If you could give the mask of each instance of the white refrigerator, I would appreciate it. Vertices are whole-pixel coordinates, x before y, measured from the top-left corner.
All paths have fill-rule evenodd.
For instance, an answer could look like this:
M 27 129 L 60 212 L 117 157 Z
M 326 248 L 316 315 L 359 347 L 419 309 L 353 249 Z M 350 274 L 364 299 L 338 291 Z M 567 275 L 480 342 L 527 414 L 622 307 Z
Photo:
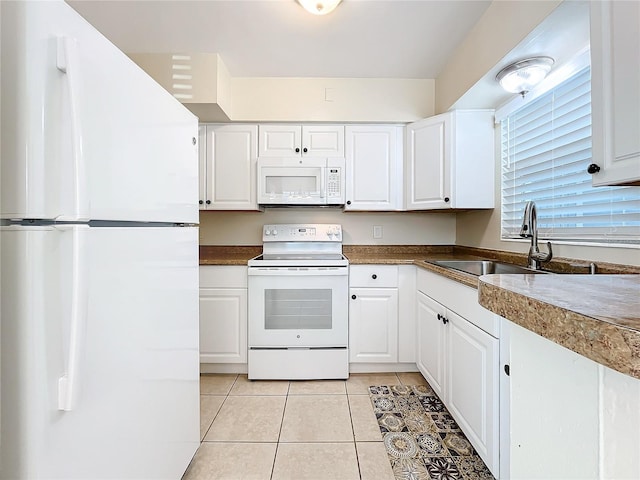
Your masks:
M 198 280 L 198 190 L 197 119 L 63 1 L 0 2 L 2 81 L 1 82 L 0 299 L 0 479 L 180 479 L 199 444 Z

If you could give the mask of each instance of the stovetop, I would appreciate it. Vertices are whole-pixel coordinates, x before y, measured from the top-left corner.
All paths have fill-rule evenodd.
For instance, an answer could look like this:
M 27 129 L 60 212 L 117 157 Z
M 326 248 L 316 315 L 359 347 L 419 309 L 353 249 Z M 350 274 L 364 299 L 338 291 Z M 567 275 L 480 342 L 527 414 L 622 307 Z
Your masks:
M 298 254 L 292 254 L 266 255 L 262 254 L 249 260 L 248 267 L 340 267 L 348 265 L 348 260 L 343 254 L 322 254 L 312 255 L 306 254 L 302 255 Z
M 248 262 L 249 267 L 280 267 L 329 266 L 348 266 L 348 261 L 342 253 L 342 229 L 340 225 L 332 224 L 282 224 L 278 225 L 264 225 L 263 230 L 263 253 Z

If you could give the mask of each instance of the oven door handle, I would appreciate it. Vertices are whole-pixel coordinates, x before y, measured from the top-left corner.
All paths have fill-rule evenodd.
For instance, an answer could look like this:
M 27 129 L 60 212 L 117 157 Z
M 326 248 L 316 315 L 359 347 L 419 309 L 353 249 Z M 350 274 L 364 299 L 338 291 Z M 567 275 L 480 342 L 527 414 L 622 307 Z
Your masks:
M 268 268 L 252 267 L 248 269 L 248 276 L 348 276 L 348 267 L 297 267 L 275 268 Z

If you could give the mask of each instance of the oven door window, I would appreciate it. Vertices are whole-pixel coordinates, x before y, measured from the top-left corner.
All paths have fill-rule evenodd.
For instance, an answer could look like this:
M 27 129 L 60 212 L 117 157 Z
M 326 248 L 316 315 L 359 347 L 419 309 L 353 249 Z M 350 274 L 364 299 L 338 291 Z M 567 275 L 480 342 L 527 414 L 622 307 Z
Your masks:
M 332 329 L 332 289 L 265 289 L 265 311 L 265 330 L 304 329 Z

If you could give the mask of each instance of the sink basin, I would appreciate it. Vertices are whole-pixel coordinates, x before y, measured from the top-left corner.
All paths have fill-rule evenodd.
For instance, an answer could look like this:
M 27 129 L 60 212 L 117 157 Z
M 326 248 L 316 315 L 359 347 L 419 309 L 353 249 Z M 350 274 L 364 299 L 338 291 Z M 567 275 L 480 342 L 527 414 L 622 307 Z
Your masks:
M 550 273 L 544 271 L 536 270 L 512 264 L 498 262 L 494 261 L 474 260 L 436 260 L 429 262 L 440 266 L 458 270 L 478 276 L 488 274 L 513 274 Z

